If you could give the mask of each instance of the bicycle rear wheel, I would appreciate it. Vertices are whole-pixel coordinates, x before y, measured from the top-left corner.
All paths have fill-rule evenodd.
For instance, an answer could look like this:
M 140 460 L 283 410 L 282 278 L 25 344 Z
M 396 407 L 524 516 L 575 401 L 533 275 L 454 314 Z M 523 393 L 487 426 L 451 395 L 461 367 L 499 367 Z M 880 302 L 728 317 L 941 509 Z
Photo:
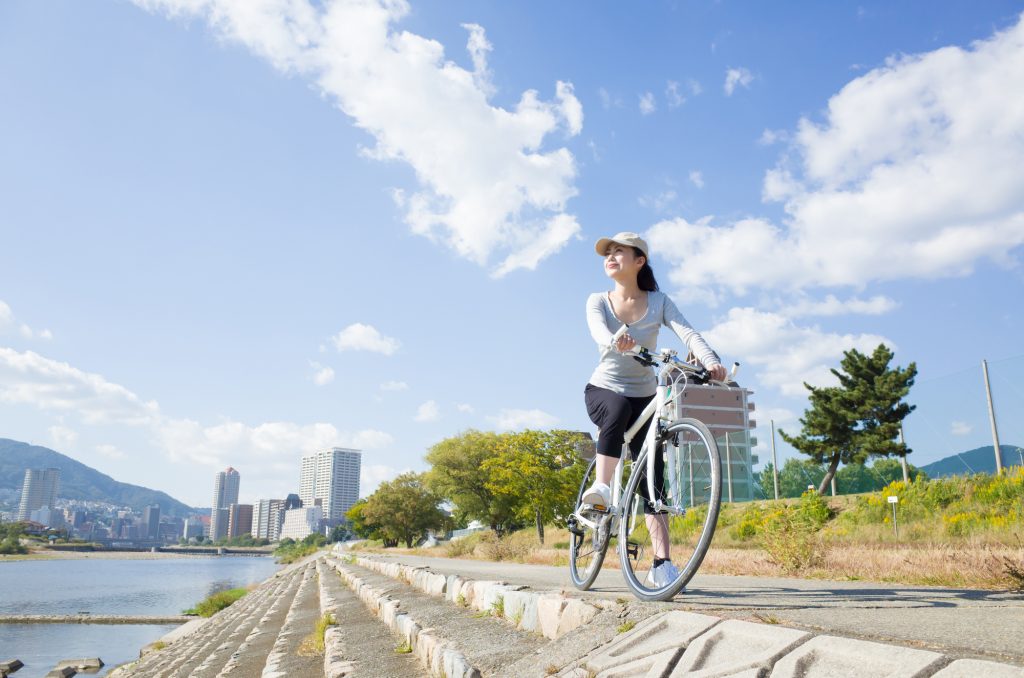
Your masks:
M 697 571 L 709 548 L 716 527 L 721 497 L 721 464 L 717 445 L 713 436 L 703 423 L 694 419 L 684 418 L 673 422 L 660 434 L 654 453 L 662 458 L 655 462 L 664 468 L 662 483 L 655 483 L 655 492 L 666 506 L 659 516 L 647 511 L 646 451 L 636 462 L 623 496 L 623 510 L 618 533 L 618 547 L 622 569 L 628 585 L 640 600 L 658 601 L 671 599 L 687 584 Z M 657 543 L 667 536 L 670 558 L 676 570 L 666 577 L 652 573 Z M 668 455 L 674 455 L 673 464 L 668 464 Z M 669 477 L 669 468 L 674 468 L 674 478 Z
M 574 585 L 581 590 L 588 590 L 598 575 L 608 547 L 609 537 L 610 514 L 587 513 L 583 518 L 589 522 L 597 524 L 597 528 L 580 520 L 574 515 L 567 521 L 570 534 L 570 547 L 569 562 L 570 576 Z M 574 509 L 579 513 L 583 494 L 596 479 L 596 458 L 590 462 L 578 491 Z

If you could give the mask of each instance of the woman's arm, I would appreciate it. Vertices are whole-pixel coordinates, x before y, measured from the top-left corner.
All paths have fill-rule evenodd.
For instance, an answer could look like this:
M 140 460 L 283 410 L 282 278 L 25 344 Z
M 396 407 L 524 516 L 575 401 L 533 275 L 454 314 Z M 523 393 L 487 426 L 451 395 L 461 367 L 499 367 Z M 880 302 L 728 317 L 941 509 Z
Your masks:
M 700 361 L 706 369 L 711 370 L 716 366 L 722 365 L 719 358 L 702 337 L 688 322 L 670 298 L 665 295 L 663 324 L 670 327 L 673 331 L 688 348 Z
M 587 323 L 591 335 L 595 342 L 602 348 L 606 348 L 612 340 L 613 332 L 608 329 L 605 318 L 602 306 L 603 302 L 600 294 L 593 294 L 587 299 L 586 310 Z

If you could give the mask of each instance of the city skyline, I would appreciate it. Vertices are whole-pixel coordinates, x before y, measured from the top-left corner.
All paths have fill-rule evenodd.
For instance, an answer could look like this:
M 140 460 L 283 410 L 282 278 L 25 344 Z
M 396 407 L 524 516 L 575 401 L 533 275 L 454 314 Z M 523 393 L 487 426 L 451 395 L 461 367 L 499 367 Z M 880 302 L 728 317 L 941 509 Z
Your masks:
M 1019 2 L 740 4 L 703 0 L 653 4 L 340 0 L 260 4 L 175 0 L 57 4 L 12 0 L 0 4 L 0 88 L 14 105 L 0 108 L 0 241 L 12 255 L 0 273 L 0 435 L 52 447 L 124 482 L 161 489 L 193 506 L 209 503 L 209 476 L 233 463 L 246 475 L 240 501 L 287 495 L 302 456 L 334 445 L 362 449 L 360 497 L 404 471 L 423 471 L 428 448 L 469 428 L 499 431 L 533 428 L 593 431 L 580 395 L 597 357 L 583 317 L 587 295 L 610 287 L 592 247 L 598 238 L 629 229 L 646 237 L 659 284 L 726 362 L 740 361 L 739 383 L 755 393 L 759 468 L 770 458 L 770 424 L 792 434 L 807 402 L 803 383 L 828 384 L 844 350 L 892 346 L 897 364 L 919 366 L 905 431 L 916 467 L 991 442 L 980 361 L 988 359 L 1002 442 L 1021 445 L 1024 365 L 1020 344 L 1024 318 L 1012 301 L 1023 287 L 1024 201 L 1017 170 L 1024 160 L 1017 82 L 1024 78 L 1024 20 Z M 777 439 L 780 462 L 798 455 Z M 681 348 L 666 331 L 660 344 Z

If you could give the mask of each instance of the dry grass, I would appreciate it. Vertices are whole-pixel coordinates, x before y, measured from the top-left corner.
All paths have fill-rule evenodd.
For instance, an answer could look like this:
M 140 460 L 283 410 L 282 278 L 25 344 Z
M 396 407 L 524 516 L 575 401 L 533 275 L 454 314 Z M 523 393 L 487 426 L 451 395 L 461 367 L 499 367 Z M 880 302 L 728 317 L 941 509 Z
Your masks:
M 906 545 L 887 543 L 844 545 L 830 542 L 814 565 L 800 569 L 800 577 L 837 580 L 859 580 L 918 585 L 930 585 L 998 590 L 1021 590 L 1024 586 L 1024 546 L 993 545 L 985 543 L 962 543 L 951 545 Z M 771 560 L 763 549 L 752 547 L 713 547 L 709 551 L 701 567 L 701 574 L 778 577 L 792 576 L 783 566 Z M 532 534 L 533 546 L 527 550 L 517 548 L 517 561 L 531 564 L 565 566 L 567 557 L 565 549 L 553 546 L 568 539 L 568 531 L 548 527 L 545 546 L 541 547 Z M 428 549 L 387 549 L 391 553 L 408 553 L 438 557 L 449 557 L 445 547 L 439 546 Z M 478 546 L 461 557 L 487 561 L 486 552 Z M 602 567 L 608 569 L 619 569 L 617 558 L 609 556 Z M 518 540 L 530 541 L 525 535 Z

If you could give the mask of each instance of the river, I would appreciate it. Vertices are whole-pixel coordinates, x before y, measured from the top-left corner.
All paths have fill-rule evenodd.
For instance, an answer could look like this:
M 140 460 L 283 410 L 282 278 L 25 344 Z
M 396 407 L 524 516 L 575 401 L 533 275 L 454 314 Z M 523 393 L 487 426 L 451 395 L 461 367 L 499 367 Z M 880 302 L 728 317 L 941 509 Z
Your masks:
M 176 615 L 214 592 L 261 582 L 280 568 L 270 557 L 230 556 L 210 557 L 194 556 L 156 559 L 89 559 L 0 561 L 0 615 L 25 614 L 63 615 L 84 613 L 114 615 Z M 17 673 L 18 678 L 41 678 L 62 659 L 99 656 L 107 665 L 98 675 L 103 675 L 112 667 L 136 658 L 140 648 L 172 630 L 174 626 L 150 625 L 35 624 L 0 624 L 0 661 L 18 658 L 27 665 Z

